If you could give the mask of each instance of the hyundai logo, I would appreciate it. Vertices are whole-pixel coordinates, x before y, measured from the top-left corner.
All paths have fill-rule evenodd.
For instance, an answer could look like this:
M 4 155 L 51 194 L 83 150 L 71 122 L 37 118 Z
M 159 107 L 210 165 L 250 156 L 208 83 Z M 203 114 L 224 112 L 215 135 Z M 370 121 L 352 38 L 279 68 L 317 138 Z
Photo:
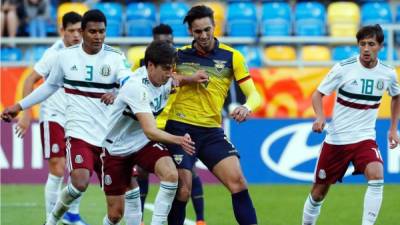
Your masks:
M 312 146 L 307 145 L 307 140 L 311 132 L 312 122 L 306 122 L 302 123 L 286 126 L 274 132 L 265 139 L 261 147 L 261 158 L 266 165 L 275 172 L 286 177 L 303 181 L 314 181 L 314 168 L 310 168 L 309 171 L 296 171 L 295 168 L 300 165 L 314 159 L 318 158 L 321 146 L 320 144 Z M 273 144 L 279 141 L 283 138 L 287 137 L 291 135 L 290 139 L 285 144 L 282 149 L 276 149 L 277 146 L 282 148 L 282 145 L 275 145 L 272 147 Z M 354 169 L 352 166 L 346 171 L 346 176 L 351 174 Z M 273 152 L 279 152 L 280 156 L 272 158 Z

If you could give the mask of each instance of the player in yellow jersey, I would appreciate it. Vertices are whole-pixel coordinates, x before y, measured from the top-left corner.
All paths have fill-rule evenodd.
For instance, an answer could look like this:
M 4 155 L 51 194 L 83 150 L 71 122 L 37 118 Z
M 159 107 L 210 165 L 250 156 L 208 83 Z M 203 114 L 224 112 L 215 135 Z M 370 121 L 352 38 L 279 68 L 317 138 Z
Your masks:
M 244 57 L 236 50 L 218 41 L 214 36 L 215 25 L 212 10 L 205 5 L 191 7 L 184 20 L 184 23 L 188 22 L 189 30 L 194 39 L 191 45 L 184 47 L 178 51 L 177 62 L 177 73 L 186 76 L 193 76 L 197 70 L 205 70 L 209 77 L 208 82 L 200 84 L 193 84 L 184 86 L 179 89 L 171 108 L 165 130 L 173 134 L 189 133 L 196 144 L 196 153 L 192 155 L 187 154 L 179 146 L 169 145 L 168 147 L 177 166 L 179 175 L 179 188 L 168 218 L 169 225 L 183 225 L 186 204 L 190 196 L 192 185 L 192 177 L 191 170 L 196 159 L 200 159 L 217 178 L 225 185 L 232 195 L 232 201 L 235 217 L 239 225 L 250 225 L 257 224 L 256 213 L 249 195 L 245 178 L 241 170 L 238 156 L 238 152 L 226 137 L 221 126 L 221 116 L 223 104 L 228 92 L 232 80 L 236 80 L 247 99 L 245 104 L 235 108 L 230 115 L 238 122 L 242 122 L 246 120 L 252 111 L 260 105 L 261 99 L 250 76 Z

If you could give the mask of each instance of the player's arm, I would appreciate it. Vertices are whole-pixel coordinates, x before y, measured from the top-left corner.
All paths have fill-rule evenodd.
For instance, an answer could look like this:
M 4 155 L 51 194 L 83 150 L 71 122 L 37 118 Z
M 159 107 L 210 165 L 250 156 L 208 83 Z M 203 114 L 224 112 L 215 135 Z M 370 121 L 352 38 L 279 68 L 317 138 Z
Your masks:
M 312 104 L 314 111 L 316 115 L 316 118 L 313 124 L 312 129 L 314 132 L 321 133 L 323 130 L 325 126 L 325 117 L 323 111 L 323 100 L 324 94 L 322 93 L 318 90 L 316 90 L 312 95 Z
M 21 118 L 18 120 L 16 128 L 16 133 L 18 137 L 22 138 L 25 134 L 27 130 L 30 125 L 32 112 L 31 113 L 31 109 L 27 109 L 23 114 Z M 31 74 L 25 79 L 23 89 L 23 97 L 25 97 L 31 93 L 33 91 L 35 83 L 36 83 L 43 78 L 42 77 L 39 73 L 34 70 L 33 70 Z
M 399 143 L 398 128 L 398 124 L 400 116 L 400 94 L 397 95 L 392 97 L 391 104 L 391 124 L 389 132 L 389 138 L 390 148 L 392 149 L 396 147 Z
M 206 70 L 198 70 L 191 76 L 186 76 L 175 73 L 173 74 L 173 78 L 175 82 L 176 86 L 182 86 L 190 84 L 202 83 L 206 83 L 209 82 L 209 77 L 205 71 Z
M 150 140 L 163 143 L 176 144 L 181 146 L 185 151 L 186 152 L 191 155 L 194 154 L 194 143 L 191 139 L 189 134 L 185 134 L 184 136 L 178 136 L 170 134 L 164 131 L 157 128 L 156 125 L 156 121 L 154 117 L 151 113 L 136 113 L 135 115 L 137 118 L 145 134 Z

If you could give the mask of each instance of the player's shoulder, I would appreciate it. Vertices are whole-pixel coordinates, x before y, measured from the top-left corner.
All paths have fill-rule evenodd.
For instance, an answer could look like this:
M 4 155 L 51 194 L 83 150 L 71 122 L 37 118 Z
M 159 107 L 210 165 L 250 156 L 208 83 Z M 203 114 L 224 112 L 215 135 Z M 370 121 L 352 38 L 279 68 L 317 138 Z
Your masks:
M 395 72 L 395 68 L 394 67 L 389 65 L 385 63 L 380 60 L 379 59 L 379 64 L 383 70 L 387 70 L 389 72 Z
M 231 46 L 220 42 L 218 48 L 221 50 L 230 51 L 228 52 L 236 53 L 240 53 L 239 51 L 235 49 Z
M 354 56 L 343 60 L 338 63 L 339 66 L 341 67 L 345 67 L 352 66 L 356 65 L 357 61 L 357 56 Z
M 110 54 L 116 54 L 120 56 L 123 56 L 124 55 L 123 52 L 115 48 L 105 44 L 104 47 L 104 51 Z

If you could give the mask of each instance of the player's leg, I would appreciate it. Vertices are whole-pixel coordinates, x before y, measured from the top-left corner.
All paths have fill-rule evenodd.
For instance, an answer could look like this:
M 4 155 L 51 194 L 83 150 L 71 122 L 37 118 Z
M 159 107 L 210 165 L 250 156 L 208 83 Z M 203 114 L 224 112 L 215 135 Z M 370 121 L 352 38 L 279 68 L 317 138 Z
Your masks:
M 172 160 L 166 147 L 161 144 L 153 142 L 149 142 L 146 146 L 136 153 L 135 161 L 141 167 L 147 171 L 152 172 L 160 179 L 160 187 L 155 199 L 154 206 L 154 210 L 151 223 L 153 225 L 159 225 L 166 224 L 168 215 L 178 187 L 178 174 L 175 165 Z
M 94 151 L 93 146 L 87 143 L 82 140 L 74 138 L 67 138 L 67 152 L 66 156 L 67 160 L 67 165 L 70 172 L 71 182 L 62 190 L 55 206 L 52 211 L 46 224 L 47 225 L 52 225 L 57 223 L 57 222 L 64 214 L 70 207 L 72 202 L 81 196 L 86 190 L 88 186 L 90 177 L 94 168 L 94 164 L 95 160 L 98 156 Z
M 124 212 L 125 224 L 128 225 L 137 225 L 141 224 L 143 216 L 142 217 L 143 210 L 141 209 L 140 188 L 137 182 L 135 177 L 131 177 L 131 183 L 129 189 L 130 190 L 125 193 L 125 208 Z
M 318 184 L 314 183 L 311 192 L 308 196 L 304 204 L 302 221 L 302 225 L 313 225 L 315 224 L 317 219 L 320 214 L 320 212 L 323 201 L 329 190 L 330 184 Z
M 353 162 L 355 166 L 355 173 L 364 173 L 365 176 L 368 182 L 368 186 L 364 198 L 364 205 L 363 210 L 362 225 L 374 225 L 379 213 L 383 198 L 383 187 L 384 183 L 383 174 L 383 162 L 377 145 L 374 140 L 366 140 L 359 143 L 356 147 L 357 148 L 354 161 Z
M 196 225 L 205 225 L 204 218 L 204 200 L 202 183 L 200 177 L 196 174 L 195 170 L 195 166 L 192 170 L 192 181 L 191 198 L 194 209 L 196 216 Z
M 142 211 L 142 215 L 144 215 L 144 206 L 149 189 L 149 173 L 145 170 L 143 169 L 139 166 L 135 166 L 135 168 L 137 172 L 137 182 L 139 186 L 140 192 L 141 207 Z M 143 222 L 143 217 L 142 220 Z

